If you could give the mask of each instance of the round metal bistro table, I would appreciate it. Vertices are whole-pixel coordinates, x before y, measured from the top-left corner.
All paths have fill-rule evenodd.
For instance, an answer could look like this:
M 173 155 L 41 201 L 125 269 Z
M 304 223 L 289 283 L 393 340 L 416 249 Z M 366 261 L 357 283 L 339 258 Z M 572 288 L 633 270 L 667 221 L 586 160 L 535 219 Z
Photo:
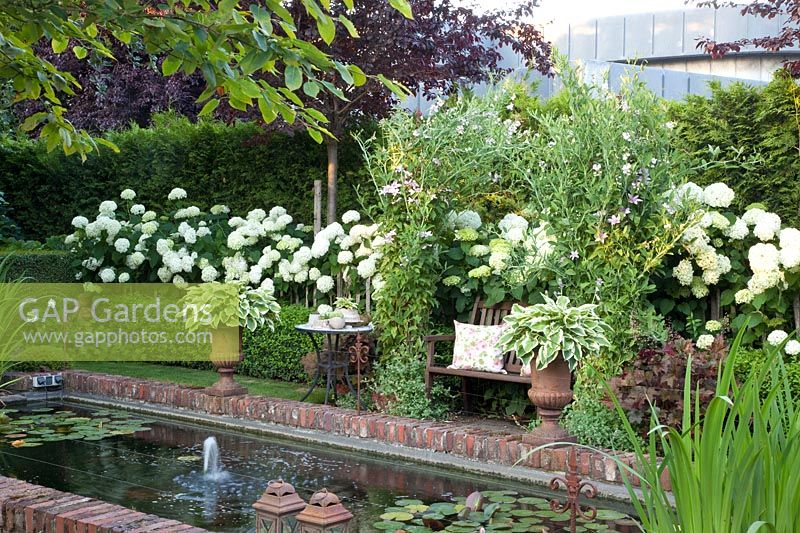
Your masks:
M 372 332 L 373 328 L 371 324 L 364 326 L 350 326 L 340 329 L 325 328 L 307 324 L 294 326 L 298 331 L 305 332 L 310 338 L 315 350 L 317 359 L 317 368 L 311 386 L 304 396 L 300 401 L 305 401 L 317 386 L 324 374 L 325 384 L 325 396 L 324 403 L 327 404 L 331 391 L 336 395 L 337 372 L 341 369 L 345 383 L 351 394 L 355 397 L 360 408 L 364 407 L 361 401 L 359 392 L 354 388 L 349 376 L 349 367 L 351 362 L 356 364 L 360 374 L 360 366 L 366 363 L 367 346 L 361 343 L 357 336 L 356 345 L 347 350 L 341 347 L 342 336 L 364 334 Z M 323 335 L 324 339 L 320 343 L 318 335 Z

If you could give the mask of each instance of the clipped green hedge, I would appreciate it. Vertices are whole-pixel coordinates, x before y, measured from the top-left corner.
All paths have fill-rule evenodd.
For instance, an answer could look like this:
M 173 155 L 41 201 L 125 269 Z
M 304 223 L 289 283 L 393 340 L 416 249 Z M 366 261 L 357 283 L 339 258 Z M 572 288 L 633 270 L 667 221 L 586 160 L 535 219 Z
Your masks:
M 282 305 L 281 320 L 272 332 L 267 328 L 261 328 L 252 333 L 248 331 L 244 331 L 243 344 L 245 358 L 236 371 L 242 374 L 258 378 L 264 378 L 303 382 L 308 380 L 300 359 L 313 350 L 313 346 L 308 336 L 295 330 L 295 325 L 307 322 L 311 310 L 301 305 Z
M 0 137 L 0 188 L 12 209 L 11 216 L 19 224 L 25 238 L 43 240 L 50 236 L 71 232 L 70 223 L 74 215 L 94 216 L 100 201 L 111 199 L 118 201 L 119 191 L 130 187 L 138 193 L 137 201 L 155 209 L 163 207 L 169 190 L 177 186 L 186 189 L 191 203 L 205 210 L 218 202 L 227 204 L 238 214 L 256 207 L 267 208 L 281 204 L 299 221 L 310 224 L 313 220 L 313 181 L 320 178 L 324 184 L 327 161 L 326 150 L 301 131 L 292 136 L 280 133 L 265 133 L 257 123 L 241 122 L 230 125 L 214 121 L 203 121 L 193 124 L 185 118 L 164 114 L 155 116 L 153 126 L 109 133 L 108 137 L 120 148 L 119 154 L 103 148 L 100 154 L 91 154 L 85 162 L 58 152 L 47 153 L 41 142 Z M 359 147 L 349 136 L 341 141 L 339 159 L 340 168 L 339 205 L 341 211 L 357 207 L 356 185 L 367 183 Z
M 754 87 L 739 83 L 723 88 L 719 83 L 711 83 L 711 97 L 692 95 L 683 102 L 671 103 L 670 116 L 677 123 L 680 145 L 696 158 L 697 163 L 710 157 L 709 146 L 719 150 L 714 165 L 698 167 L 695 180 L 700 186 L 722 181 L 736 191 L 736 205 L 741 209 L 752 203 L 763 203 L 790 225 L 800 225 L 800 188 L 797 184 L 797 177 L 800 173 L 800 158 L 798 154 L 798 136 L 800 132 L 800 87 L 785 72 L 779 71 L 771 83 L 764 87 Z
M 7 279 L 12 280 L 24 278 L 26 282 L 51 283 L 66 283 L 75 282 L 74 276 L 75 272 L 71 265 L 73 258 L 68 252 L 35 250 L 25 250 L 9 252 L 0 251 L 0 262 L 7 261 Z

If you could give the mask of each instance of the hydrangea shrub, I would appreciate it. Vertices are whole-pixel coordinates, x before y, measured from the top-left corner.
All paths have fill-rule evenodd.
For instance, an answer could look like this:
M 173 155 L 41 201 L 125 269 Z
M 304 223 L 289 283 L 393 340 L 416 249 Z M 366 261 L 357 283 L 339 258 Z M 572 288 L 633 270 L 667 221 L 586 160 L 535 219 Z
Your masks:
M 104 282 L 161 282 L 178 284 L 209 282 L 242 282 L 252 286 L 274 288 L 278 295 L 298 301 L 332 300 L 339 279 L 344 293 L 356 296 L 366 293 L 368 279 L 379 286 L 380 280 L 375 278 L 376 266 L 384 240 L 377 233 L 378 225 L 361 223 L 361 215 L 353 210 L 344 214 L 342 223 L 336 222 L 325 227 L 315 236 L 309 226 L 295 222 L 283 207 L 250 210 L 244 217 L 233 215 L 226 205 L 214 205 L 207 212 L 189 203 L 185 189 L 175 188 L 168 194 L 173 210 L 160 214 L 136 202 L 136 193 L 129 188 L 121 192 L 119 204 L 113 200 L 102 201 L 92 220 L 85 216 L 76 216 L 72 221 L 73 231 L 64 241 L 73 254 L 77 280 Z

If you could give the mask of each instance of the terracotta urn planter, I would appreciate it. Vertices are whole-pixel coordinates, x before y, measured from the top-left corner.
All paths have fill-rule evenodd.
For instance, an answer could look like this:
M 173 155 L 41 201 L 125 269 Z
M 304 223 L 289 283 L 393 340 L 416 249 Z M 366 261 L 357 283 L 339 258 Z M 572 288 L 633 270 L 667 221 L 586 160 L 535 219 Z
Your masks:
M 559 356 L 543 370 L 537 370 L 534 363 L 531 367 L 531 388 L 528 392 L 529 399 L 536 407 L 542 423 L 523 439 L 526 443 L 537 446 L 559 442 L 576 442 L 576 438 L 572 436 L 560 426 L 559 421 L 562 410 L 573 400 L 573 392 L 571 386 L 571 371 L 563 357 Z
M 212 352 L 211 361 L 220 377 L 212 386 L 205 389 L 206 393 L 216 396 L 227 397 L 247 394 L 247 390 L 234 380 L 235 368 L 243 360 L 242 339 L 242 329 L 238 328 L 222 328 L 215 331 L 212 340 Z M 238 350 L 230 352 L 230 346 L 238 346 Z

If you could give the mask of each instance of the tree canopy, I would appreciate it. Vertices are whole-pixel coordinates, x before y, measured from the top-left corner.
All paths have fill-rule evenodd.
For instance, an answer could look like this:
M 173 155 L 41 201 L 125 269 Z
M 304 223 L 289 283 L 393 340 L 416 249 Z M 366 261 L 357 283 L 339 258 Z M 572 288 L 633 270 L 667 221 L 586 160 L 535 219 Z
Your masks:
M 730 52 L 738 52 L 743 47 L 748 45 L 772 52 L 777 52 L 784 49 L 800 46 L 800 0 L 761 0 L 753 1 L 744 5 L 740 2 L 711 0 L 699 2 L 699 7 L 736 7 L 741 8 L 741 14 L 745 16 L 750 15 L 768 19 L 783 17 L 783 22 L 777 35 L 768 35 L 752 38 L 743 38 L 733 41 L 721 42 L 705 37 L 698 40 L 697 47 L 702 49 L 716 58 L 721 57 Z M 800 60 L 789 60 L 784 63 L 785 68 L 790 72 L 793 77 L 800 77 Z
M 22 130 L 37 130 L 51 151 L 60 145 L 67 154 L 77 153 L 84 157 L 101 143 L 116 148 L 110 143 L 74 126 L 65 116 L 67 108 L 64 100 L 82 88 L 74 74 L 55 66 L 42 51 L 42 43 L 48 44 L 54 55 L 71 54 L 78 60 L 102 59 L 115 60 L 114 48 L 138 46 L 149 55 L 163 56 L 160 67 L 164 76 L 201 74 L 205 85 L 198 98 L 203 105 L 199 115 L 211 113 L 223 99 L 232 108 L 242 111 L 257 108 L 262 119 L 269 124 L 279 116 L 288 123 L 300 122 L 307 126 L 312 137 L 321 142 L 327 132 L 325 115 L 298 97 L 298 90 L 329 92 L 340 98 L 345 96 L 331 80 L 341 77 L 354 85 L 364 85 L 369 77 L 356 65 L 341 62 L 298 34 L 297 15 L 313 21 L 315 34 L 322 43 L 331 44 L 339 29 L 355 37 L 357 30 L 340 7 L 329 0 L 302 0 L 302 10 L 289 11 L 280 0 L 263 0 L 245 6 L 236 0 L 165 0 L 157 4 L 133 0 L 11 0 L 0 13 L 0 75 L 12 83 L 15 101 L 32 100 L 42 102 L 45 108 L 28 116 L 22 123 Z M 407 0 L 387 0 L 392 8 L 408 18 L 413 17 Z M 394 91 L 401 92 L 401 86 L 381 76 L 381 81 Z M 355 8 L 354 0 L 342 0 L 341 4 L 347 11 Z

